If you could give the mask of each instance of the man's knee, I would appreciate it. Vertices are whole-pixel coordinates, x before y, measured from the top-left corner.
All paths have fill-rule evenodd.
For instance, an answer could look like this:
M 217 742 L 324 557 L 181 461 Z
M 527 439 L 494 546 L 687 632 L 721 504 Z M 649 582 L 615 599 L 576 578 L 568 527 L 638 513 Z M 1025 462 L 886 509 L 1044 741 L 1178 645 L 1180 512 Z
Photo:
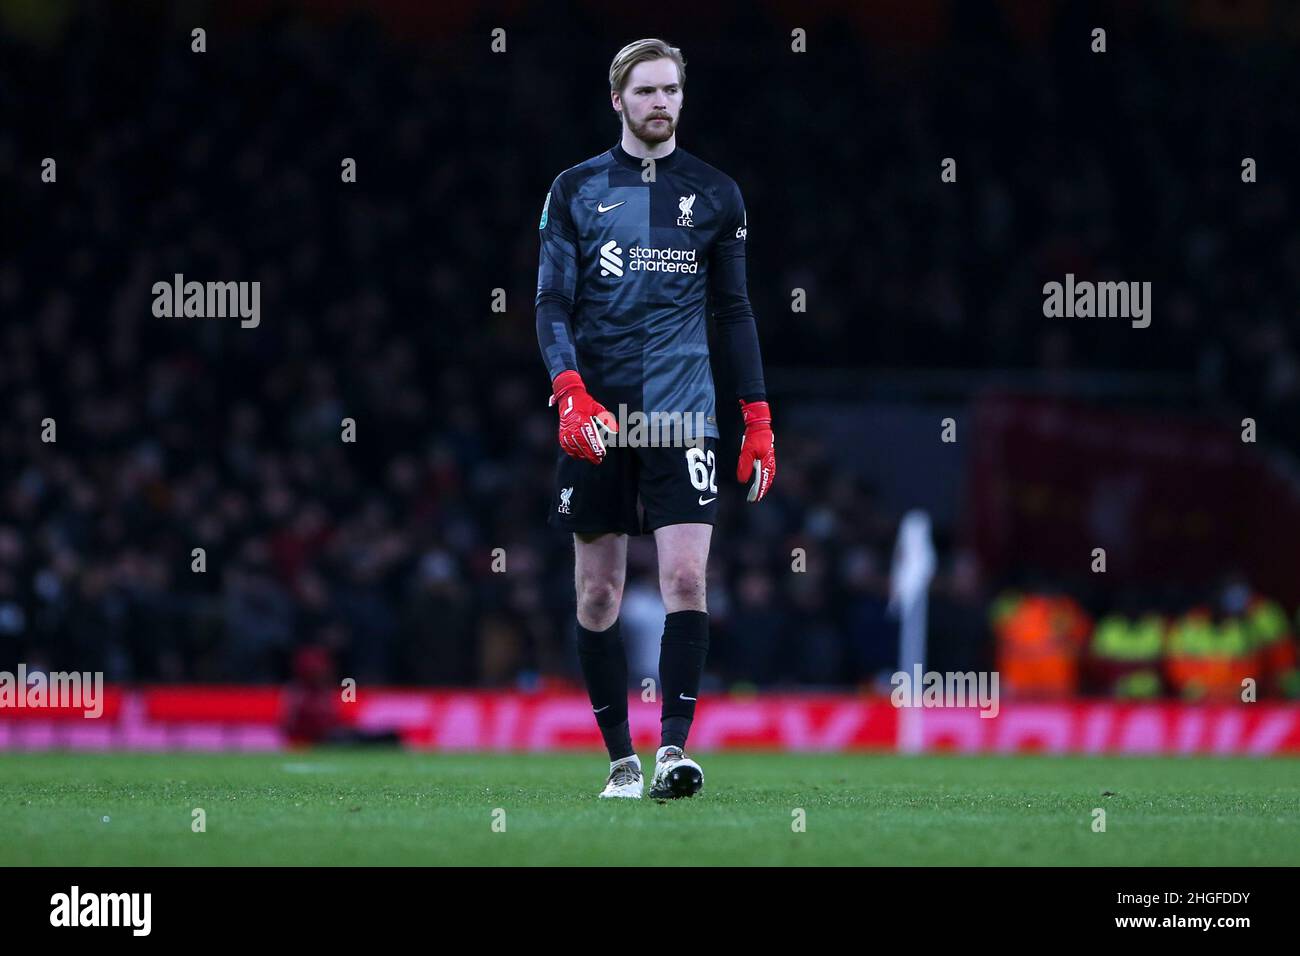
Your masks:
M 577 598 L 579 617 L 594 624 L 592 629 L 602 630 L 611 625 L 618 616 L 623 589 L 623 581 L 618 576 L 586 576 L 578 583 Z
M 671 608 L 679 608 L 702 609 L 706 587 L 706 570 L 703 564 L 691 562 L 680 562 L 666 569 L 661 576 L 661 590 L 665 604 Z

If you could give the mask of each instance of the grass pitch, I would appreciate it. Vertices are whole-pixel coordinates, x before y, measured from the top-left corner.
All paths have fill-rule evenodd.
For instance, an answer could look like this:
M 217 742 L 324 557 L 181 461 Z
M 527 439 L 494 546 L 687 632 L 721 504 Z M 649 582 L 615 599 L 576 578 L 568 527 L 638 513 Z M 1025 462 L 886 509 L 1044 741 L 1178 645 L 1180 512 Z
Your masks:
M 700 754 L 706 789 L 694 800 L 597 801 L 607 765 L 604 755 L 446 755 L 325 749 L 282 755 L 0 754 L 0 865 L 660 865 L 743 864 L 803 865 L 1300 865 L 1300 759 L 1086 757 Z M 1094 807 L 1106 810 L 1106 833 L 1092 832 Z M 192 832 L 195 808 L 206 811 L 206 832 Z M 798 808 L 805 812 L 806 831 L 794 832 Z

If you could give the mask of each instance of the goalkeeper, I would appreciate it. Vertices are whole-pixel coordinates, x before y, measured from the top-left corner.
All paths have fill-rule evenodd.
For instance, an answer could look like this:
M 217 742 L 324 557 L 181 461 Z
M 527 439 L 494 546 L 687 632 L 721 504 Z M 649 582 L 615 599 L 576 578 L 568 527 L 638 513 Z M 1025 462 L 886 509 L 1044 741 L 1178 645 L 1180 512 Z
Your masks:
M 618 51 L 609 72 L 611 104 L 620 118 L 621 140 L 615 147 L 563 172 L 554 180 L 542 210 L 536 318 L 539 343 L 552 383 L 561 449 L 549 522 L 574 535 L 578 649 L 587 691 L 611 761 L 603 797 L 641 797 L 642 769 L 629 738 L 627 665 L 618 620 L 625 576 L 628 534 L 654 534 L 666 617 L 659 663 L 661 738 L 650 788 L 653 797 L 692 796 L 703 784 L 703 770 L 685 754 L 710 637 L 704 584 L 719 491 L 716 477 L 718 432 L 705 317 L 712 316 L 723 356 L 734 376 L 745 427 L 737 478 L 746 484 L 748 501 L 762 501 L 775 477 L 772 422 L 766 398 L 758 339 L 746 285 L 747 216 L 735 181 L 678 146 L 675 133 L 683 102 L 685 63 L 680 51 L 659 40 L 640 40 Z M 619 432 L 620 408 L 662 420 L 687 423 L 680 441 L 645 445 Z

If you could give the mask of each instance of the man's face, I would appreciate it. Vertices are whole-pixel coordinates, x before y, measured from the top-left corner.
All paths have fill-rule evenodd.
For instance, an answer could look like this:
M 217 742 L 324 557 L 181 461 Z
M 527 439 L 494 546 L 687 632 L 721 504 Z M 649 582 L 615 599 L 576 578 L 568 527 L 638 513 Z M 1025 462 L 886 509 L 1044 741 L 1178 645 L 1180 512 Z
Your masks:
M 668 57 L 639 63 L 630 71 L 622 93 L 611 92 L 614 109 L 621 110 L 628 129 L 639 139 L 648 144 L 662 143 L 673 136 L 681 110 L 683 98 L 676 63 Z

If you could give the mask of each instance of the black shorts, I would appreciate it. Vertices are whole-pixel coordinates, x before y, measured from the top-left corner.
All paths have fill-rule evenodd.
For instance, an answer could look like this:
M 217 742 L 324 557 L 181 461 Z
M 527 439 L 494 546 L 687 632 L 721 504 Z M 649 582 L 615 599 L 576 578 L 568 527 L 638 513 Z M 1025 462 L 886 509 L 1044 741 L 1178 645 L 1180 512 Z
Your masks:
M 610 446 L 600 466 L 560 453 L 556 471 L 556 485 L 548 521 L 551 526 L 575 533 L 591 534 L 612 533 L 639 535 L 671 524 L 692 523 L 714 524 L 717 507 L 717 438 L 708 437 L 697 447 L 638 447 Z

